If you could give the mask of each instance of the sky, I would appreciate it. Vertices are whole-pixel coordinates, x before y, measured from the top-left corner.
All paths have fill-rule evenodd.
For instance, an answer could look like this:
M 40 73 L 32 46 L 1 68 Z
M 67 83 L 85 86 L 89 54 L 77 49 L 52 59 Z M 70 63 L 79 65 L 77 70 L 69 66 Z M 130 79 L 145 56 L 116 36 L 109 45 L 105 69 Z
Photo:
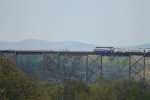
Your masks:
M 19 41 L 27 39 L 35 39 L 46 40 L 54 42 L 65 41 L 77 41 L 85 43 L 102 45 L 119 46 L 137 45 L 138 44 L 150 43 L 150 0 L 0 0 L 0 41 L 13 41 L 11 42 Z

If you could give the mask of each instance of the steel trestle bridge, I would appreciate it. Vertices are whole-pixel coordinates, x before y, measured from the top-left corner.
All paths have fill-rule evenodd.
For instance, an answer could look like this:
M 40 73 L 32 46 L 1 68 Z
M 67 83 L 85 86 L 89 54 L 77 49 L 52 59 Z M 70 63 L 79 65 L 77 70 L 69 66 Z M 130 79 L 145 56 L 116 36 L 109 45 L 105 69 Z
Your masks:
M 146 75 L 145 71 L 146 71 L 146 63 L 146 58 L 148 58 L 150 57 L 150 53 L 140 52 L 103 52 L 85 51 L 60 51 L 36 50 L 0 50 L 0 53 L 1 57 L 2 57 L 8 54 L 12 54 L 13 58 L 13 61 L 17 63 L 18 57 L 18 56 L 23 55 L 41 55 L 43 58 L 43 65 L 45 70 L 48 66 L 48 63 L 52 63 L 50 62 L 52 61 L 56 63 L 56 66 L 61 66 L 65 68 L 67 62 L 65 61 L 60 61 L 61 57 L 64 59 L 69 56 L 71 60 L 71 57 L 84 56 L 85 58 L 85 67 L 86 65 L 85 72 L 85 81 L 88 82 L 90 81 L 90 77 L 93 75 L 97 76 L 99 80 L 100 79 L 103 77 L 104 77 L 103 70 L 103 58 L 108 56 L 109 57 L 127 57 L 128 59 L 128 79 L 131 80 L 138 76 L 141 81 L 142 79 L 142 82 L 145 82 Z M 90 68 L 92 65 L 97 66 L 97 70 L 93 69 Z M 48 56 L 50 56 L 52 55 L 54 56 L 49 58 Z M 97 71 L 98 73 L 98 74 L 96 73 Z

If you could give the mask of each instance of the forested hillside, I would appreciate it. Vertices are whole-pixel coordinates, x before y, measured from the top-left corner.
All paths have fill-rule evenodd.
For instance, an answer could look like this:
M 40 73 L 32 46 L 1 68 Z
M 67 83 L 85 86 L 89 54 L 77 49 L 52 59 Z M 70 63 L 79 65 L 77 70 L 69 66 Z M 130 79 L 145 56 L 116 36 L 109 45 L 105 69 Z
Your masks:
M 129 81 L 127 80 L 112 81 L 103 79 L 104 80 L 100 80 L 96 83 L 88 84 L 80 80 L 73 79 L 69 80 L 63 80 L 65 81 L 61 84 L 51 84 L 50 81 L 45 81 L 40 79 L 34 78 L 29 74 L 27 74 L 17 68 L 15 64 L 8 60 L 9 59 L 2 58 L 0 61 L 0 100 L 149 100 L 150 98 L 150 92 L 149 87 L 138 82 L 133 80 L 129 84 Z
M 50 100 L 50 98 L 46 92 L 44 92 L 46 91 L 40 88 L 42 87 L 38 87 L 37 84 L 33 83 L 35 82 L 30 79 L 32 78 L 28 78 L 28 75 L 23 72 L 22 71 L 17 69 L 15 64 L 7 59 L 1 59 L 0 62 L 0 100 Z

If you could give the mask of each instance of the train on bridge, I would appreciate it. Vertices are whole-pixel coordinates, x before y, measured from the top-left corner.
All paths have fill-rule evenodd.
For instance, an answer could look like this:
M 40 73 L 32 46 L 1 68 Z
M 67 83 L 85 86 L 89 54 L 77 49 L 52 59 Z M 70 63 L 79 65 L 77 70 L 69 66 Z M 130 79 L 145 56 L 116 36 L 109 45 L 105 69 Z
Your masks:
M 92 51 L 95 52 L 108 53 L 130 53 L 128 52 L 133 53 L 145 53 L 150 54 L 150 48 L 142 49 L 144 48 L 121 48 L 107 47 L 97 47 Z
M 136 55 L 150 57 L 150 48 L 144 48 L 146 49 L 142 48 L 122 48 L 106 47 L 97 47 L 93 50 L 89 51 L 62 51 L 46 50 L 0 50 L 0 55 L 6 54 L 9 53 L 14 53 L 15 55 L 28 54 L 34 55 L 37 54 L 53 54 L 64 55 L 68 54 L 79 55 L 96 55 L 111 56 L 111 55 L 118 56 L 125 56 Z

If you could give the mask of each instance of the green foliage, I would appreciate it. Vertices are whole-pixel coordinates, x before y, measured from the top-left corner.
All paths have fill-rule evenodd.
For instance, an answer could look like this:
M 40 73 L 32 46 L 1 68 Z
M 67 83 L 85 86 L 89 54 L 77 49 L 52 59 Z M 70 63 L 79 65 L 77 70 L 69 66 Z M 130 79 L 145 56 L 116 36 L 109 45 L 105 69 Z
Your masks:
M 49 100 L 50 98 L 47 94 L 37 87 L 26 75 L 15 67 L 15 64 L 8 60 L 3 58 L 2 60 L 1 58 L 0 67 L 0 73 L 1 71 L 0 76 L 0 100 L 42 100 L 44 98 L 45 98 L 44 100 Z
M 97 82 L 99 83 L 91 84 L 86 84 L 85 82 L 78 80 L 67 79 L 62 83 L 58 85 L 53 85 L 47 80 L 37 80 L 37 81 L 29 79 L 27 75 L 21 71 L 17 69 L 15 64 L 8 60 L 4 58 L 0 60 L 0 100 L 150 100 L 150 90 L 148 89 L 143 88 L 143 87 L 140 83 L 136 81 L 131 81 L 130 84 L 128 80 L 111 81 L 105 80 L 104 80 Z M 118 61 L 117 59 L 115 64 L 122 65 L 126 66 L 124 62 L 127 62 L 127 59 L 124 59 L 124 61 Z M 74 66 L 77 66 L 76 63 L 73 63 Z M 108 59 L 110 60 L 114 60 L 116 59 Z
M 138 83 L 140 82 L 133 81 L 129 83 L 129 81 L 128 80 L 124 80 L 112 82 L 103 82 L 95 84 L 92 84 L 88 85 L 80 81 L 73 80 L 73 81 L 69 82 L 71 83 L 66 85 L 68 86 L 63 86 L 63 85 L 60 87 L 56 87 L 58 86 L 52 87 L 54 88 L 50 90 L 50 95 L 52 99 L 53 100 L 149 100 L 150 98 L 150 90 L 146 90 Z
M 85 100 L 82 98 L 86 98 L 86 97 L 88 94 L 90 90 L 88 86 L 86 86 L 88 85 L 82 82 L 83 81 L 75 80 L 71 80 L 70 82 L 60 86 L 61 87 L 56 86 L 52 86 L 54 87 L 50 89 L 52 90 L 49 90 L 50 95 L 52 99 L 53 100 Z
M 117 81 L 112 84 L 112 88 L 113 94 L 116 94 L 117 96 L 117 100 L 120 100 L 118 99 L 123 100 L 142 100 L 143 96 L 143 90 L 139 83 L 135 81 L 133 81 L 129 83 L 129 81 L 125 80 L 121 80 L 123 81 Z

